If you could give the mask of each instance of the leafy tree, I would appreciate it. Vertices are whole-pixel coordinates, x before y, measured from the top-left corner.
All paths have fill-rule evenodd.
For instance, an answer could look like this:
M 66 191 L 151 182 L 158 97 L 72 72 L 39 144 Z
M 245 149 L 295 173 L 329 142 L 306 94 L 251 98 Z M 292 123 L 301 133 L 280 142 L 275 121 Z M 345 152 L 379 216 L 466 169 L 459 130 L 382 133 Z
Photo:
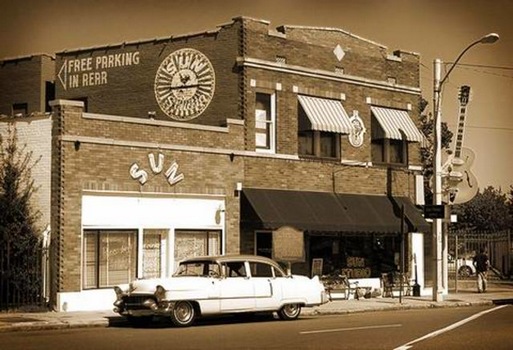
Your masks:
M 426 144 L 421 149 L 421 158 L 423 166 L 424 183 L 425 191 L 425 199 L 426 203 L 432 203 L 432 194 L 431 185 L 433 173 L 433 148 L 434 120 L 431 113 L 426 113 L 426 108 L 428 105 L 428 101 L 422 98 L 420 105 L 421 130 L 424 134 L 426 138 Z M 441 139 L 442 140 L 441 147 L 442 151 L 448 151 L 452 140 L 453 134 L 449 129 L 446 122 L 441 122 L 441 128 L 442 132 Z
M 479 192 L 473 199 L 468 202 L 453 207 L 453 212 L 458 214 L 458 223 L 451 224 L 451 229 L 460 230 L 485 231 L 498 231 L 512 228 L 513 222 L 513 218 L 511 214 L 511 196 L 509 200 L 506 194 L 499 189 L 489 186 L 483 192 Z
M 36 190 L 34 182 L 31 178 L 31 168 L 38 162 L 32 160 L 32 153 L 26 151 L 25 147 L 18 147 L 17 130 L 13 124 L 8 124 L 5 141 L 0 133 L 0 247 L 3 251 L 1 263 L 0 294 L 3 302 L 11 303 L 15 300 L 31 298 L 40 294 L 40 272 L 37 268 L 39 264 L 39 239 L 37 233 L 37 222 L 41 213 L 31 207 L 31 198 Z

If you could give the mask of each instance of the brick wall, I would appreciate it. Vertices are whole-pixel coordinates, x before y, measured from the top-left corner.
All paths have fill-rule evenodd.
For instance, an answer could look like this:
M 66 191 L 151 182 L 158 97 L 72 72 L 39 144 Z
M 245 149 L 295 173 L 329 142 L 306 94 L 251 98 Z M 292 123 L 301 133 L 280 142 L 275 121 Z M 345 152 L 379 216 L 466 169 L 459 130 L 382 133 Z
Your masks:
M 55 101 L 53 138 L 54 146 L 53 153 L 54 159 L 52 171 L 52 206 L 53 260 L 57 266 L 55 291 L 80 291 L 81 261 L 81 198 L 83 190 L 95 190 L 176 195 L 225 195 L 226 212 L 232 213 L 226 219 L 226 245 L 228 254 L 240 252 L 239 227 L 239 199 L 235 195 L 236 182 L 243 182 L 243 157 L 231 155 L 219 149 L 241 150 L 243 143 L 243 126 L 236 123 L 218 131 L 196 130 L 161 125 L 144 125 L 95 119 L 93 115 L 83 115 L 80 101 Z M 149 170 L 148 153 L 163 153 L 166 167 L 174 161 L 179 165 L 179 173 L 184 173 L 185 179 L 171 187 L 163 175 L 151 175 L 144 186 L 130 177 L 129 171 L 131 164 L 136 163 Z M 219 154 L 211 149 L 218 148 Z
M 54 81 L 54 75 L 55 63 L 53 58 L 47 55 L 36 55 L 10 59 L 0 61 L 0 114 L 11 115 L 13 104 L 20 103 L 26 103 L 28 107 L 28 113 L 45 111 L 45 81 Z
M 32 202 L 35 210 L 39 210 L 42 214 L 40 220 L 37 224 L 40 231 L 43 231 L 50 222 L 50 179 L 51 157 L 51 131 L 52 121 L 50 115 L 42 115 L 29 117 L 10 119 L 5 119 L 0 122 L 0 134 L 5 138 L 7 134 L 7 130 L 9 123 L 16 128 L 18 140 L 18 146 L 20 150 L 24 150 L 24 154 L 31 152 L 31 161 L 30 176 L 34 183 L 36 190 L 33 195 Z
M 207 110 L 198 117 L 188 123 L 219 126 L 225 124 L 227 118 L 239 118 L 238 111 L 239 106 L 238 75 L 235 65 L 239 50 L 238 36 L 239 32 L 239 25 L 235 23 L 218 32 L 207 32 L 187 37 L 173 37 L 146 42 L 131 43 L 115 46 L 82 50 L 74 52 L 57 53 L 56 73 L 64 78 L 64 71 L 67 71 L 65 88 L 59 79 L 56 84 L 56 98 L 72 100 L 87 97 L 88 112 L 148 118 L 148 111 L 155 111 L 157 120 L 173 120 L 161 110 L 155 97 L 154 88 L 156 72 L 162 62 L 170 53 L 183 48 L 192 48 L 198 50 L 208 57 L 215 71 L 215 94 Z M 122 66 L 116 67 L 104 67 L 101 62 L 103 57 L 129 54 L 133 56 L 137 52 L 137 60 L 131 60 L 131 64 L 121 65 L 122 61 L 113 59 L 113 64 L 118 63 Z M 98 81 L 92 79 L 93 83 L 84 84 L 84 76 L 88 77 L 98 75 Z
M 205 195 L 212 194 L 226 196 L 226 252 L 252 252 L 253 237 L 251 232 L 240 232 L 240 203 L 234 191 L 237 182 L 242 182 L 244 187 L 372 194 L 414 195 L 414 174 L 405 167 L 389 168 L 375 165 L 370 167 L 343 165 L 340 161 L 302 160 L 297 157 L 297 137 L 298 93 L 341 100 L 347 112 L 358 111 L 367 129 L 363 147 L 355 148 L 350 145 L 346 134 L 341 136 L 341 159 L 363 165 L 370 160 L 370 102 L 391 107 L 405 108 L 411 104 L 410 116 L 417 124 L 420 95 L 418 88 L 418 55 L 397 52 L 396 58 L 390 59 L 385 47 L 339 31 L 287 29 L 269 34 L 268 22 L 241 18 L 217 31 L 195 35 L 58 54 L 56 73 L 71 60 L 138 51 L 140 62 L 129 66 L 105 69 L 109 79 L 103 85 L 69 87 L 57 82 L 57 99 L 73 99 L 87 97 L 88 113 L 83 113 L 82 103 L 57 100 L 54 106 L 54 122 L 52 132 L 52 228 L 54 240 L 52 260 L 56 269 L 54 291 L 76 291 L 80 289 L 80 273 L 81 198 L 83 190 L 98 190 L 168 194 Z M 167 55 L 182 47 L 196 48 L 208 56 L 216 70 L 216 93 L 207 110 L 199 117 L 189 122 L 173 122 L 160 111 L 155 99 L 153 87 L 156 69 Z M 255 154 L 254 105 L 257 90 L 277 93 L 277 155 Z M 163 176 L 150 177 L 148 183 L 142 186 L 128 174 L 132 163 L 147 164 L 149 153 L 163 153 L 166 164 L 175 160 L 186 179 L 171 187 Z M 342 62 L 349 75 L 357 75 L 357 80 L 347 76 L 338 77 L 331 73 L 339 63 L 332 52 L 336 42 L 349 52 Z M 410 144 L 410 165 L 420 165 L 420 157 L 417 144 Z M 267 67 L 243 65 L 246 59 L 266 60 Z M 280 68 L 273 65 L 277 54 L 287 57 L 287 64 Z M 101 72 L 83 67 L 76 74 Z M 397 85 L 386 82 L 389 75 L 395 75 Z M 154 121 L 148 118 L 147 111 L 157 111 Z

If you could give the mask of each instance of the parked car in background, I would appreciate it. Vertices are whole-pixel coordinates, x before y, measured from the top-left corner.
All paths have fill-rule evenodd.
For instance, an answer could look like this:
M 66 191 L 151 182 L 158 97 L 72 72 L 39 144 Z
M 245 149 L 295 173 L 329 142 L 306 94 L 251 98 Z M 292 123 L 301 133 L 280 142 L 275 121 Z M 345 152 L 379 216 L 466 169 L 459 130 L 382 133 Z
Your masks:
M 448 257 L 448 268 L 450 272 L 458 272 L 458 276 L 463 277 L 468 277 L 472 276 L 476 274 L 476 269 L 473 263 L 473 255 L 469 255 L 461 256 L 456 260 L 453 255 L 449 254 Z
M 317 276 L 312 278 L 296 275 L 287 275 L 277 263 L 270 259 L 264 257 L 248 255 L 229 255 L 225 256 L 208 256 L 191 258 L 181 261 L 176 272 L 171 278 L 149 279 L 139 279 L 127 284 L 115 286 L 116 298 L 114 311 L 134 322 L 148 322 L 155 316 L 167 316 L 177 326 L 191 326 L 196 318 L 210 315 L 264 312 L 276 312 L 281 320 L 293 320 L 299 317 L 302 307 L 319 305 L 329 301 L 323 285 Z

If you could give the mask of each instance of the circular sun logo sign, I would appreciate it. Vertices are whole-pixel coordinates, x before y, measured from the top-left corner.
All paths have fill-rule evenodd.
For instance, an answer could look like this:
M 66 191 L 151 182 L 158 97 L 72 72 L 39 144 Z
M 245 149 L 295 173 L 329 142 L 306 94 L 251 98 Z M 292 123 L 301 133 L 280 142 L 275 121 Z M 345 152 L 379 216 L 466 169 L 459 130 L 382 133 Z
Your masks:
M 213 97 L 215 88 L 215 75 L 213 67 L 210 61 L 204 54 L 197 50 L 189 48 L 186 48 L 175 51 L 165 58 L 159 67 L 156 74 L 154 88 L 156 99 L 162 111 L 168 116 L 173 119 L 183 121 L 194 119 L 203 113 L 210 103 Z

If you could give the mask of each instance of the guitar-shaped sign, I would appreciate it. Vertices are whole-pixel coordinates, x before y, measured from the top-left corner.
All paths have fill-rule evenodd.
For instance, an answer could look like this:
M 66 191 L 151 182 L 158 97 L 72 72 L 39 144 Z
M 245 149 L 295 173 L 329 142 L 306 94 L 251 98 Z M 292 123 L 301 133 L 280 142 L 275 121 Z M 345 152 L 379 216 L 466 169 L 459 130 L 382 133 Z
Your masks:
M 461 86 L 459 96 L 460 108 L 458 126 L 454 152 L 444 165 L 444 173 L 446 173 L 446 187 L 449 193 L 449 200 L 450 204 L 459 204 L 464 203 L 472 199 L 478 192 L 478 185 L 476 177 L 472 173 L 470 169 L 475 158 L 474 152 L 468 148 L 462 147 L 467 106 L 470 95 L 470 86 Z

